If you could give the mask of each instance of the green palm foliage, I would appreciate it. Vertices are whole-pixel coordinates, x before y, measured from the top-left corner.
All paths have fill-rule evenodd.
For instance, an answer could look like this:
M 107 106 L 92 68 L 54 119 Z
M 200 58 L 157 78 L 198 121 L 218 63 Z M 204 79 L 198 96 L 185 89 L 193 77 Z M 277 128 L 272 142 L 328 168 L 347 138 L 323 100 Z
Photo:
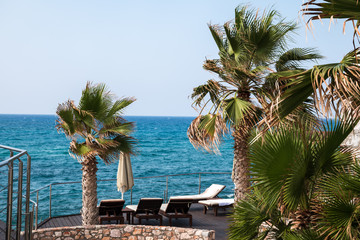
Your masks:
M 236 188 L 235 192 L 236 198 L 243 198 L 249 187 L 247 154 L 248 150 L 248 142 L 251 130 L 260 119 L 262 112 L 259 104 L 269 104 L 276 91 L 271 95 L 266 87 L 273 87 L 275 84 L 266 84 L 269 73 L 287 70 L 301 69 L 301 62 L 321 58 L 313 49 L 303 49 L 299 48 L 288 50 L 286 44 L 290 33 L 295 29 L 295 25 L 280 18 L 276 11 L 272 10 L 262 13 L 243 7 L 238 7 L 235 11 L 235 21 L 226 23 L 222 26 L 214 25 L 208 25 L 219 51 L 219 59 L 206 60 L 203 68 L 219 76 L 218 80 L 211 79 L 206 83 L 195 88 L 191 96 L 194 101 L 194 107 L 199 109 L 200 114 L 191 124 L 188 131 L 189 141 L 197 148 L 203 148 L 208 151 L 218 152 L 218 146 L 221 141 L 222 136 L 228 132 L 230 127 L 235 141 L 234 154 L 233 180 Z M 274 75 L 271 79 L 278 80 Z
M 111 163 L 119 159 L 120 152 L 129 153 L 133 153 L 135 139 L 129 135 L 133 130 L 133 123 L 127 121 L 121 116 L 126 107 L 136 100 L 129 98 L 124 98 L 114 101 L 114 97 L 106 88 L 104 84 L 93 85 L 88 82 L 83 92 L 77 107 L 71 99 L 59 105 L 56 112 L 58 117 L 56 128 L 71 139 L 69 153 L 83 165 L 83 207 L 82 211 L 83 225 L 88 225 L 95 224 L 97 220 L 97 211 L 96 207 L 97 201 L 96 184 L 97 158 L 101 159 L 107 164 Z
M 317 109 L 325 114 L 329 113 L 333 108 L 337 113 L 348 110 L 358 110 L 360 101 L 360 88 L 358 80 L 360 77 L 360 70 L 358 62 L 359 53 L 359 49 L 355 49 L 347 54 L 339 63 L 317 65 L 307 71 L 297 72 L 287 71 L 288 76 L 284 76 L 283 80 L 287 81 L 287 88 L 276 102 L 276 104 L 279 103 L 278 107 L 272 109 L 278 109 L 280 117 L 285 117 L 310 97 L 313 96 Z
M 323 190 L 320 196 L 324 199 L 324 203 L 322 207 L 322 213 L 319 218 L 318 227 L 325 237 L 336 239 L 360 239 L 360 203 L 359 199 L 360 195 L 360 167 L 359 162 L 357 162 L 348 168 L 340 169 L 336 173 L 325 175 L 320 184 L 320 186 Z
M 323 1 L 315 0 L 311 0 L 303 4 L 303 14 L 310 17 L 308 21 L 311 25 L 311 21 L 313 20 L 330 19 L 331 21 L 335 18 L 336 19 L 345 19 L 344 26 L 347 21 L 351 21 L 354 27 L 355 32 L 353 33 L 360 35 L 358 30 L 360 17 L 360 5 L 358 0 L 321 0 Z
M 292 128 L 280 128 L 276 131 L 268 132 L 264 135 L 264 139 L 259 139 L 250 146 L 252 193 L 248 201 L 240 201 L 235 209 L 229 235 L 230 239 L 263 239 L 270 236 L 274 239 L 359 239 L 360 235 L 360 200 L 360 166 L 358 161 L 354 161 L 354 150 L 340 145 L 351 132 L 358 121 L 351 118 L 346 120 L 324 123 L 322 128 L 300 128 L 296 125 Z

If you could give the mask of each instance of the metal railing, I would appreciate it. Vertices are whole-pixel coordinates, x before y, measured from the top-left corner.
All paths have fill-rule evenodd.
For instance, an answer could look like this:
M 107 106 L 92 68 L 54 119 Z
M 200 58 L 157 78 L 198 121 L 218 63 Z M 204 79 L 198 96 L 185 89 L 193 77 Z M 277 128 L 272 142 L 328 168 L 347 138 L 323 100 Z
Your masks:
M 6 228 L 5 233 L 5 239 L 8 240 L 13 239 L 13 210 L 15 206 L 13 206 L 14 201 L 17 201 L 16 210 L 16 218 L 15 239 L 19 240 L 21 236 L 22 226 L 22 216 L 25 215 L 25 227 L 24 236 L 26 240 L 32 239 L 32 219 L 33 211 L 30 211 L 30 188 L 31 166 L 31 158 L 27 151 L 11 147 L 0 145 L 0 149 L 2 149 L 9 152 L 9 158 L 0 162 L 0 168 L 7 168 L 7 180 L 4 181 L 8 183 L 0 190 L 0 192 L 7 190 L 6 205 L 5 209 L 0 209 L 2 211 L 6 209 L 6 220 L 5 224 Z M 22 157 L 26 157 L 26 182 L 25 187 L 26 193 L 24 197 L 23 193 L 23 180 L 24 174 L 23 170 L 24 166 L 24 161 L 21 160 Z M 17 179 L 15 179 L 14 172 L 15 168 L 14 163 L 18 163 L 18 168 Z M 17 190 L 18 191 L 14 192 L 14 180 L 18 182 Z M 23 198 L 25 198 L 25 211 L 23 214 L 22 206 L 23 202 L 22 201 Z M 33 210 L 34 206 L 35 202 L 31 202 L 33 203 Z M 14 194 L 18 195 L 14 198 Z
M 137 177 L 133 178 L 136 180 L 148 179 L 161 178 L 165 179 L 164 199 L 167 203 L 169 196 L 169 177 L 186 176 L 196 176 L 197 174 L 199 180 L 198 185 L 198 193 L 201 194 L 202 178 L 203 175 L 223 175 L 225 174 L 230 176 L 231 172 L 198 172 L 196 173 L 185 173 L 181 174 L 161 175 L 157 176 Z M 31 192 L 30 194 L 36 194 L 36 203 L 34 204 L 35 208 L 35 230 L 38 226 L 39 212 L 39 195 L 40 191 L 48 190 L 47 196 L 49 201 L 48 204 L 49 209 L 48 210 L 48 219 L 52 217 L 52 201 L 53 189 L 55 186 L 62 185 L 77 184 L 81 184 L 81 181 L 72 181 L 68 182 L 58 182 L 49 184 L 42 187 Z M 133 202 L 133 189 L 130 190 L 130 204 L 134 203 Z M 116 179 L 106 179 L 102 180 L 98 180 L 98 182 L 105 182 L 116 181 Z

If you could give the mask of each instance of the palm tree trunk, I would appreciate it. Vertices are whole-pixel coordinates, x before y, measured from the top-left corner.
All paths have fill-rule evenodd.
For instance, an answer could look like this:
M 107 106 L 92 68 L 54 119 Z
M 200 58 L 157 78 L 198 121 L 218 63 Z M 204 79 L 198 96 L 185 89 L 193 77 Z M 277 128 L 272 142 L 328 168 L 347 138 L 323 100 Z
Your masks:
M 81 212 L 82 218 L 82 226 L 90 225 L 94 225 L 98 223 L 97 197 L 97 177 L 96 173 L 98 169 L 97 166 L 97 162 L 95 157 L 88 157 L 83 160 L 82 165 L 82 172 L 83 170 L 82 179 L 82 204 L 83 204 Z
M 244 131 L 240 129 L 242 127 L 236 127 L 233 133 L 234 143 L 234 156 L 232 174 L 232 179 L 234 183 L 235 187 L 235 202 L 245 199 L 249 191 L 250 185 L 249 169 L 250 165 L 248 157 L 248 153 L 249 147 L 248 145 L 249 135 L 248 131 Z
M 254 119 L 251 118 L 251 116 L 244 116 L 244 120 L 242 124 L 234 127 L 233 135 L 234 141 L 234 156 L 232 174 L 232 179 L 234 183 L 235 187 L 234 195 L 235 202 L 245 199 L 249 191 L 250 187 L 250 178 L 249 174 L 250 168 L 250 162 L 248 157 L 249 145 L 249 140 L 250 132 L 254 124 Z M 242 89 L 239 89 L 238 94 L 239 98 L 245 101 L 250 102 L 250 93 L 247 86 Z

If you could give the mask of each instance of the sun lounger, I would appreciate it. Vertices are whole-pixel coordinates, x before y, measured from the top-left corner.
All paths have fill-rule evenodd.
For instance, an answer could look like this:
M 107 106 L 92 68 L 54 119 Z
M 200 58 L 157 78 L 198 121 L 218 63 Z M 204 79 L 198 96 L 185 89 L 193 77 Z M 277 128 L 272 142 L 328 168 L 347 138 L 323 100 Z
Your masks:
M 109 199 L 107 200 L 102 200 L 99 205 L 98 210 L 99 208 L 99 221 L 101 225 L 103 221 L 109 221 L 116 220 L 117 224 L 119 220 L 121 224 L 124 223 L 124 219 L 122 215 L 122 209 L 124 205 L 125 201 L 121 199 Z
M 202 200 L 197 203 L 204 205 L 204 213 L 205 215 L 207 210 L 210 206 L 211 207 L 214 209 L 214 215 L 217 216 L 217 212 L 218 208 L 225 208 L 233 206 L 234 202 L 234 199 L 212 199 L 208 200 Z
M 173 199 L 177 199 L 188 200 L 195 203 L 201 200 L 205 200 L 210 199 L 218 197 L 217 196 L 225 187 L 224 185 L 214 184 L 213 184 L 208 188 L 203 192 L 203 193 L 195 195 L 176 196 L 170 197 Z
M 172 218 L 178 219 L 179 218 L 189 218 L 189 224 L 191 228 L 192 226 L 192 215 L 188 213 L 189 209 L 191 205 L 191 201 L 184 199 L 176 199 L 170 198 L 169 202 L 166 204 L 162 204 L 161 208 L 159 213 L 164 216 L 166 216 L 169 220 L 169 226 L 172 226 Z
M 159 198 L 141 198 L 139 201 L 138 205 L 130 205 L 126 206 L 126 209 L 129 209 L 133 211 L 132 214 L 132 223 L 134 223 L 134 217 L 138 218 L 139 220 L 139 224 L 141 224 L 141 219 L 157 219 L 160 221 L 160 225 L 162 225 L 162 216 L 158 214 L 163 201 L 163 199 Z

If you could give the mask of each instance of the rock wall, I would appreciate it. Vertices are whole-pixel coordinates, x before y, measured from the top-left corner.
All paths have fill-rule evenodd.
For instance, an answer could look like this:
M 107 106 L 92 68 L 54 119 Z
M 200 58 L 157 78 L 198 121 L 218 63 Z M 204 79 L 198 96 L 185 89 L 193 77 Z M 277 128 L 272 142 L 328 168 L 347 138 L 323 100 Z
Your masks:
M 188 228 L 166 227 L 153 226 L 135 225 L 98 225 L 94 226 L 89 226 L 83 227 L 83 226 L 55 228 L 39 229 L 33 232 L 33 240 L 73 240 L 90 239 L 113 240 L 161 240 L 189 239 L 206 240 L 211 240 L 215 239 L 215 231 L 211 230 L 204 230 Z

